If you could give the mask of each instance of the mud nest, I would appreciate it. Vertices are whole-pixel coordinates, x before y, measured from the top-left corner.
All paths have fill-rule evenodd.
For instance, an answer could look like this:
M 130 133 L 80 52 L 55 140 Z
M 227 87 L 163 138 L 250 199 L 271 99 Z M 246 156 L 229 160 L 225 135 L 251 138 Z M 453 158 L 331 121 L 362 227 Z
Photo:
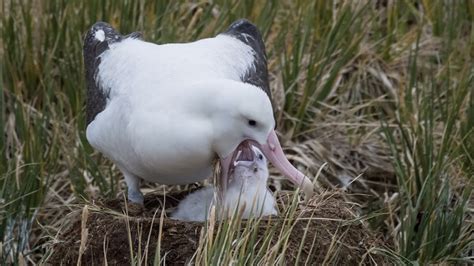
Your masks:
M 125 208 L 124 199 L 109 200 L 88 205 L 86 212 L 78 210 L 65 217 L 65 225 L 58 236 L 53 242 L 48 262 L 55 264 L 76 264 L 81 253 L 81 265 L 104 265 L 106 261 L 111 265 L 127 265 L 137 258 L 131 258 L 131 254 L 140 254 L 142 258 L 147 256 L 147 264 L 153 263 L 160 233 L 160 217 L 163 206 L 168 215 L 187 193 L 181 193 L 171 195 L 147 194 L 144 209 Z M 344 201 L 338 192 L 326 192 L 315 196 L 307 203 L 300 203 L 294 216 L 299 218 L 294 222 L 284 255 L 285 262 L 293 264 L 298 260 L 299 262 L 349 264 L 361 263 L 378 264 L 385 262 L 384 256 L 370 251 L 375 247 L 383 247 L 382 237 L 370 231 L 354 216 L 355 206 Z M 201 233 L 206 227 L 206 223 L 180 221 L 169 219 L 165 214 L 162 223 L 160 253 L 168 265 L 181 265 L 192 262 L 200 241 Z M 268 226 L 274 226 L 277 233 L 284 225 L 283 219 L 279 217 L 272 217 L 260 223 L 262 227 L 257 229 L 257 238 L 264 239 Z M 284 213 L 293 197 L 291 193 L 280 192 L 277 196 L 280 212 Z M 277 242 L 278 232 L 271 242 Z M 245 220 L 241 228 L 245 228 Z M 142 259 L 139 264 L 145 264 Z M 83 243 L 81 248 L 81 237 Z

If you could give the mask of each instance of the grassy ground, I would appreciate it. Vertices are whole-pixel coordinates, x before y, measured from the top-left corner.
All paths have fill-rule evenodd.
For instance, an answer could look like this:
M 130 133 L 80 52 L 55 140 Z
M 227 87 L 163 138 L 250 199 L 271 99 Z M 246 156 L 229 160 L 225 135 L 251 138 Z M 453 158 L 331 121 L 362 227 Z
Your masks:
M 98 20 L 108 21 L 123 33 L 142 31 L 145 39 L 159 43 L 189 41 L 214 35 L 222 31 L 234 20 L 243 17 L 256 23 L 265 36 L 272 88 L 275 96 L 279 129 L 291 160 L 312 177 L 324 166 L 316 182 L 319 189 L 342 187 L 347 200 L 359 203 L 359 215 L 364 216 L 374 230 L 382 232 L 394 240 L 395 246 L 379 250 L 399 263 L 438 263 L 468 261 L 473 259 L 472 189 L 474 172 L 474 2 L 470 0 L 458 1 L 246 1 L 140 1 L 13 1 L 3 0 L 0 9 L 0 87 L 0 225 L 1 261 L 19 263 L 26 261 L 37 262 L 46 251 L 46 243 L 56 235 L 62 216 L 76 204 L 99 197 L 115 198 L 124 185 L 116 168 L 88 145 L 85 135 L 84 97 L 85 89 L 82 56 L 82 37 L 89 27 Z M 290 188 L 275 175 L 272 185 L 278 189 Z M 216 252 L 210 244 L 208 253 Z

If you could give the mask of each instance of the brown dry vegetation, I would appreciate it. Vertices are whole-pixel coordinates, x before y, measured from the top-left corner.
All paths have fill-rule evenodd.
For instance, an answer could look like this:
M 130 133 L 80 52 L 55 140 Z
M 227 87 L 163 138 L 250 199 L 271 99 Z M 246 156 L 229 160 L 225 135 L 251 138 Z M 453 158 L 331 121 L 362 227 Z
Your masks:
M 161 211 L 164 206 L 167 213 L 178 203 L 185 193 L 169 195 L 166 198 L 159 194 L 147 195 L 145 209 L 132 214 L 124 208 L 124 202 L 119 199 L 108 201 L 102 204 L 86 205 L 87 211 L 79 209 L 68 215 L 66 226 L 61 230 L 52 248 L 51 257 L 48 261 L 54 264 L 75 264 L 80 254 L 81 236 L 87 229 L 87 235 L 82 256 L 82 265 L 100 265 L 106 263 L 123 265 L 133 261 L 129 245 L 132 238 L 133 254 L 142 254 L 141 263 L 145 263 L 145 257 L 151 265 L 155 256 L 156 247 L 161 233 L 161 256 L 165 258 L 166 264 L 181 265 L 191 262 L 200 244 L 201 232 L 209 230 L 205 223 L 179 221 L 166 218 L 160 221 Z M 285 263 L 320 263 L 353 264 L 360 262 L 371 264 L 379 264 L 384 262 L 384 256 L 370 251 L 375 247 L 381 248 L 387 244 L 387 240 L 367 229 L 355 214 L 355 204 L 347 203 L 338 192 L 325 192 L 320 195 L 315 196 L 307 203 L 302 203 L 295 215 L 293 224 L 284 255 Z M 263 242 L 268 230 L 281 231 L 286 217 L 271 217 L 263 219 L 258 225 L 246 220 L 242 222 L 242 231 L 249 227 L 256 227 L 257 242 Z M 278 197 L 281 214 L 291 201 L 292 193 L 281 193 Z M 274 247 L 279 239 L 275 233 L 270 248 Z M 197 260 L 196 264 L 203 263 Z M 82 221 L 86 221 L 85 227 Z
M 159 43 L 189 41 L 215 35 L 223 30 L 235 19 L 244 17 L 256 23 L 264 34 L 281 142 L 290 160 L 303 171 L 313 178 L 319 194 L 310 210 L 318 210 L 314 216 L 353 220 L 356 216 L 363 222 L 341 226 L 341 222 L 315 220 L 307 234 L 321 233 L 321 253 L 314 253 L 318 259 L 347 259 L 328 251 L 328 241 L 338 240 L 333 231 L 342 227 L 340 249 L 351 253 L 353 261 L 373 262 L 369 256 L 362 257 L 370 247 L 383 243 L 382 253 L 396 263 L 472 263 L 474 199 L 471 194 L 474 174 L 474 63 L 474 3 L 470 1 L 324 1 L 169 1 L 10 1 L 1 2 L 0 23 L 0 84 L 2 91 L 0 98 L 0 256 L 5 263 L 41 263 L 49 259 L 75 261 L 81 241 L 81 212 L 86 202 L 89 209 L 87 228 L 90 234 L 85 247 L 84 263 L 94 254 L 93 260 L 103 260 L 103 230 L 123 232 L 126 219 L 117 203 L 121 203 L 124 184 L 116 167 L 88 145 L 84 132 L 84 76 L 82 62 L 82 35 L 97 20 L 107 21 L 124 33 L 142 31 L 145 39 Z M 193 224 L 179 226 L 165 218 L 163 226 L 178 227 L 194 237 L 199 233 L 199 242 L 182 250 L 189 253 L 197 245 L 203 247 L 195 254 L 202 262 L 211 264 L 219 260 L 242 258 L 249 249 L 239 239 L 251 240 L 225 228 L 213 237 L 201 233 L 210 227 Z M 293 260 L 294 252 L 282 252 L 287 247 L 294 251 L 293 242 L 281 242 L 266 255 L 254 254 L 261 260 L 275 264 Z M 110 240 L 106 246 L 107 260 L 135 257 L 138 245 L 133 237 L 133 250 L 119 249 Z M 150 220 L 158 203 L 153 201 L 141 218 L 129 218 L 143 225 L 142 235 L 147 238 L 148 228 L 161 228 Z M 143 190 L 151 200 L 151 192 L 165 190 L 172 196 L 196 185 L 167 187 L 144 183 Z M 219 237 L 227 234 L 236 241 L 238 247 L 223 245 L 234 252 L 227 258 L 219 258 L 217 243 L 229 243 Z M 272 169 L 270 187 L 278 192 L 294 189 Z M 327 189 L 345 191 L 326 201 Z M 303 216 L 308 206 L 301 205 L 294 211 Z M 157 231 L 151 229 L 153 240 L 148 243 L 154 248 Z M 363 246 L 354 245 L 353 239 L 366 239 Z M 333 205 L 348 210 L 333 213 Z M 167 238 L 175 231 L 161 230 Z M 129 229 L 136 235 L 137 227 L 133 224 Z M 156 260 L 149 251 L 148 262 Z M 185 241 L 178 233 L 175 241 Z M 306 225 L 304 221 L 296 232 Z M 161 247 L 168 248 L 163 241 Z

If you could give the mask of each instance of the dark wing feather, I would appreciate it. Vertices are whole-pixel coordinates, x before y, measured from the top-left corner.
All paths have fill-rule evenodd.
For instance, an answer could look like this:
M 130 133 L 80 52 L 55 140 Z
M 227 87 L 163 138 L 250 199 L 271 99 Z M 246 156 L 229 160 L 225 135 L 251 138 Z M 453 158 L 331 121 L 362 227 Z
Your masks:
M 97 114 L 103 111 L 105 108 L 108 96 L 109 96 L 108 89 L 105 90 L 99 87 L 97 80 L 98 69 L 101 62 L 100 55 L 109 49 L 110 45 L 121 41 L 127 38 L 141 38 L 140 34 L 136 32 L 126 36 L 124 36 L 119 33 L 110 25 L 104 22 L 96 22 L 86 34 L 84 40 L 83 53 L 85 69 L 85 74 L 87 90 L 86 109 L 86 123 L 88 124 L 93 121 Z M 104 32 L 104 40 L 102 41 L 96 38 L 96 32 L 101 30 Z
M 251 47 L 254 51 L 254 68 L 248 69 L 246 73 L 242 78 L 243 82 L 249 83 L 262 89 L 268 96 L 273 106 L 273 102 L 269 84 L 267 64 L 265 48 L 264 42 L 261 34 L 257 27 L 246 19 L 240 19 L 231 24 L 229 28 L 223 34 L 229 35 L 236 38 L 240 41 Z
M 254 69 L 249 69 L 246 74 L 242 77 L 242 81 L 256 86 L 264 90 L 271 100 L 272 100 L 268 77 L 267 63 L 266 59 L 265 46 L 260 32 L 256 26 L 247 20 L 243 19 L 240 19 L 231 24 L 229 28 L 223 34 L 229 35 L 234 37 L 249 46 L 254 50 Z

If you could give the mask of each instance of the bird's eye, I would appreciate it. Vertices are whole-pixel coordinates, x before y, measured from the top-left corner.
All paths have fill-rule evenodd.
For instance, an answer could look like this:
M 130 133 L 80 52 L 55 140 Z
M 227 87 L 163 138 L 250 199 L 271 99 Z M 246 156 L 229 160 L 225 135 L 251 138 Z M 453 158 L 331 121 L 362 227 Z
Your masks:
M 258 157 L 259 160 L 263 160 L 263 155 L 261 154 L 259 154 Z
M 256 126 L 256 124 L 257 124 L 255 120 L 249 120 L 248 123 L 250 126 Z

